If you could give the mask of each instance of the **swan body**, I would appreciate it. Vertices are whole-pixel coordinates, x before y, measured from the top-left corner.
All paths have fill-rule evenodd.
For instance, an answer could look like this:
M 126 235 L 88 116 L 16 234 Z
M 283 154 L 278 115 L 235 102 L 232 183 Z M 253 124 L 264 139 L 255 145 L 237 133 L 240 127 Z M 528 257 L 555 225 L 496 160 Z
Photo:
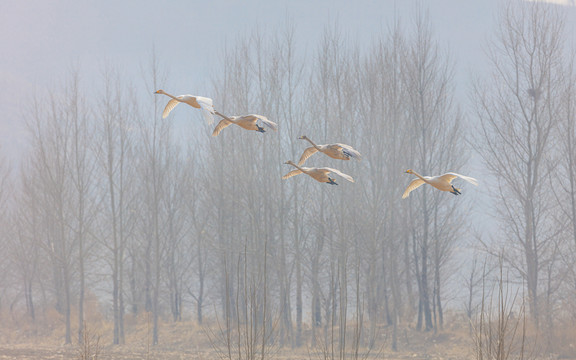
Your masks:
M 404 172 L 418 176 L 409 185 L 402 196 L 402 200 L 403 199 L 407 198 L 411 192 L 419 187 L 425 183 L 429 184 L 439 190 L 449 192 L 455 195 L 461 194 L 460 189 L 456 188 L 451 184 L 452 180 L 456 178 L 460 178 L 469 182 L 477 186 L 478 184 L 477 180 L 474 178 L 466 176 L 451 172 L 438 176 L 422 176 L 410 169 Z
M 356 150 L 350 146 L 345 144 L 337 143 L 332 144 L 318 145 L 312 142 L 307 136 L 303 135 L 298 138 L 301 139 L 306 140 L 312 144 L 312 147 L 307 148 L 303 153 L 298 163 L 299 166 L 303 165 L 308 158 L 314 154 L 319 151 L 334 159 L 347 160 L 353 158 L 357 160 L 361 160 L 361 154 Z
M 198 96 L 188 95 L 190 94 L 175 96 L 169 94 L 162 90 L 158 90 L 154 93 L 159 94 L 163 94 L 168 96 L 172 98 L 167 104 L 163 111 L 162 118 L 166 118 L 175 107 L 180 103 L 185 103 L 195 108 L 201 109 L 204 116 L 208 124 L 212 124 L 214 121 L 213 115 L 216 113 L 213 106 L 213 101 L 211 98 Z
M 290 160 L 285 162 L 285 163 L 293 166 L 297 168 L 291 171 L 282 177 L 282 179 L 286 179 L 299 174 L 304 173 L 308 175 L 314 179 L 319 182 L 326 183 L 333 185 L 338 185 L 329 175 L 330 173 L 334 173 L 338 175 L 351 182 L 354 182 L 354 179 L 350 176 L 341 172 L 336 169 L 325 167 L 321 168 L 309 167 L 301 167 Z
M 239 116 L 235 116 L 227 117 L 217 113 L 224 118 L 218 123 L 213 132 L 211 136 L 217 136 L 223 129 L 232 124 L 237 125 L 247 130 L 252 130 L 257 131 L 263 133 L 266 131 L 263 127 L 259 126 L 257 122 L 258 120 L 272 130 L 277 131 L 278 125 L 270 120 L 266 117 L 261 115 L 254 114 Z

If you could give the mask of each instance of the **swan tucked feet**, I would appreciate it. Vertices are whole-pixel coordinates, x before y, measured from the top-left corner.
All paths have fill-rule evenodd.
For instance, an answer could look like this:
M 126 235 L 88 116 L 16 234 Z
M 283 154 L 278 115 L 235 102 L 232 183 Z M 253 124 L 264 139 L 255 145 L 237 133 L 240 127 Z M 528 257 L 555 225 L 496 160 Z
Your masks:
M 455 195 L 459 195 L 462 193 L 458 190 L 460 189 L 455 188 L 452 184 L 452 190 L 454 190 L 450 192 Z

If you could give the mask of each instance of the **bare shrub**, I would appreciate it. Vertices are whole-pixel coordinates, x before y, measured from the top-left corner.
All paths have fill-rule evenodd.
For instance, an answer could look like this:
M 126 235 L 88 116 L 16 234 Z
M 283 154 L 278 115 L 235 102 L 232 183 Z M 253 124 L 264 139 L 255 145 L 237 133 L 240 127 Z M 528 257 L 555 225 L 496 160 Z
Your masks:
M 499 276 L 494 287 L 487 295 L 486 290 L 485 275 L 483 279 L 481 309 L 477 318 L 476 323 L 472 325 L 476 359 L 480 360 L 487 359 L 494 360 L 525 359 L 529 358 L 526 352 L 527 326 L 524 300 L 518 296 L 519 289 L 513 289 L 505 276 L 503 268 L 503 258 L 500 256 L 499 269 Z
M 77 359 L 84 360 L 95 360 L 99 359 L 101 352 L 102 348 L 100 344 L 100 335 L 94 332 L 87 327 L 85 322 L 83 328 L 81 341 L 78 345 L 77 355 Z

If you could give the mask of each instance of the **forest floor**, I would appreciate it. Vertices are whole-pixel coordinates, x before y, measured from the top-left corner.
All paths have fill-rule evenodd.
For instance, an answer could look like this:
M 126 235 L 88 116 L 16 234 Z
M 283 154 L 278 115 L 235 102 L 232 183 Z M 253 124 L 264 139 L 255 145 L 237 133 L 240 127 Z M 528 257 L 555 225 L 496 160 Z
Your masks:
M 158 359 L 173 360 L 180 359 L 203 360 L 216 360 L 222 357 L 210 346 L 201 348 L 174 343 L 164 333 L 165 337 L 161 345 L 148 347 L 141 344 L 120 345 L 100 344 L 97 359 Z M 414 344 L 414 348 L 401 350 L 395 352 L 388 349 L 373 351 L 368 354 L 364 350 L 360 350 L 359 359 L 380 359 L 401 360 L 405 359 L 448 360 L 454 360 L 473 359 L 473 347 L 467 342 L 454 341 L 453 335 L 434 336 L 430 334 L 429 344 Z M 44 341 L 15 344 L 0 344 L 0 359 L 83 359 L 83 353 L 78 345 L 65 345 L 61 343 Z M 326 360 L 334 357 L 321 351 L 304 347 L 297 349 L 277 349 L 267 355 L 265 359 L 288 360 Z M 347 353 L 346 358 L 353 359 L 355 354 Z M 233 353 L 232 358 L 238 359 L 241 357 Z M 335 354 L 334 358 L 339 358 L 339 354 Z M 260 359 L 260 353 L 256 358 Z
M 128 320 L 126 324 L 126 345 L 111 345 L 112 324 L 102 321 L 93 321 L 91 327 L 87 327 L 87 344 L 92 348 L 83 350 L 74 340 L 72 345 L 64 345 L 63 325 L 58 318 L 51 326 L 46 320 L 34 323 L 7 321 L 6 317 L 0 315 L 0 359 L 154 359 L 173 360 L 180 359 L 203 360 L 219 360 L 227 355 L 227 348 L 223 342 L 218 343 L 214 334 L 207 334 L 206 330 L 192 321 L 172 322 L 162 322 L 159 328 L 159 345 L 151 346 L 151 327 L 149 322 L 144 319 Z M 464 321 L 452 323 L 441 331 L 421 332 L 407 326 L 400 330 L 398 336 L 398 350 L 392 352 L 388 334 L 383 334 L 380 348 L 369 352 L 365 349 L 359 349 L 358 359 L 419 360 L 463 360 L 475 359 L 474 342 L 468 326 Z M 307 345 L 294 349 L 289 347 L 269 349 L 265 358 L 272 360 L 325 360 L 342 358 L 335 348 L 333 354 L 328 350 Z M 529 359 L 557 359 L 576 360 L 576 337 L 572 337 L 573 333 L 558 341 L 565 345 L 553 355 L 525 357 Z M 233 352 L 232 359 L 248 359 L 246 355 Z M 356 355 L 347 350 L 346 359 L 354 359 Z M 84 354 L 96 353 L 97 357 L 88 357 Z M 77 327 L 73 332 L 73 340 L 77 335 Z M 348 341 L 348 349 L 352 349 L 352 342 Z M 260 354 L 256 358 L 261 359 Z

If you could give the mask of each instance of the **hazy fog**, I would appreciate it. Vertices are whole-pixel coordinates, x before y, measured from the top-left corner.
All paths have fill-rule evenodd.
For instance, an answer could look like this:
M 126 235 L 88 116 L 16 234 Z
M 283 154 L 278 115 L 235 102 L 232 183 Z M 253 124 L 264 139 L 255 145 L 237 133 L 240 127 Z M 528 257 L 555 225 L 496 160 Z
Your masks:
M 393 25 L 394 19 L 408 19 L 415 10 L 418 1 L 259 1 L 171 1 L 166 3 L 153 0 L 144 0 L 137 3 L 106 1 L 25 1 L 3 1 L 0 5 L 0 42 L 2 46 L 0 57 L 0 86 L 7 90 L 0 100 L 0 126 L 3 151 L 13 155 L 22 145 L 21 109 L 34 94 L 52 90 L 71 67 L 79 65 L 83 80 L 89 83 L 100 74 L 104 64 L 108 62 L 121 66 L 136 77 L 140 76 L 141 68 L 154 48 L 163 64 L 170 72 L 170 84 L 164 85 L 177 93 L 205 93 L 209 86 L 207 82 L 222 54 L 225 46 L 233 43 L 238 36 L 259 29 L 264 31 L 277 29 L 289 21 L 295 25 L 295 39 L 299 47 L 310 49 L 317 43 L 323 30 L 336 24 L 349 40 L 362 47 L 378 37 Z M 481 44 L 491 29 L 499 1 L 466 2 L 454 0 L 420 2 L 428 9 L 438 41 L 448 48 L 457 66 L 457 73 L 462 80 L 463 92 L 468 72 L 482 67 Z
M 395 327 L 418 316 L 418 328 L 435 329 L 444 305 L 462 310 L 465 299 L 479 296 L 452 290 L 462 289 L 482 245 L 485 254 L 499 255 L 489 243 L 494 239 L 510 245 L 509 264 L 527 284 L 531 299 L 547 296 L 550 320 L 562 290 L 570 295 L 569 278 L 572 245 L 571 183 L 576 166 L 570 157 L 573 110 L 570 64 L 564 67 L 564 52 L 546 63 L 552 68 L 536 81 L 531 77 L 515 88 L 511 69 L 495 53 L 515 42 L 497 38 L 502 1 L 170 1 L 23 1 L 0 3 L 0 160 L 6 159 L 17 191 L 14 199 L 0 191 L 0 201 L 14 205 L 9 236 L 0 234 L 14 252 L 11 280 L 1 286 L 20 286 L 20 271 L 29 286 L 24 292 L 27 313 L 39 299 L 31 295 L 46 281 L 46 305 L 68 310 L 67 339 L 69 343 L 71 303 L 84 304 L 84 289 L 97 293 L 114 312 L 115 342 L 122 337 L 124 313 L 146 311 L 179 321 L 183 313 L 200 315 L 207 303 L 227 314 L 241 310 L 232 293 L 243 288 L 257 291 L 243 299 L 245 307 L 252 300 L 264 320 L 272 307 L 282 308 L 281 337 L 299 344 L 303 321 L 345 326 L 346 310 L 362 302 L 352 298 L 353 281 L 365 288 L 367 316 Z M 354 176 L 357 183 L 330 188 L 303 176 L 280 181 L 289 168 L 282 162 L 298 156 L 305 146 L 296 137 L 305 132 L 319 141 L 349 141 L 364 154 L 363 162 L 331 163 Z M 169 98 L 151 95 L 159 88 L 176 95 L 188 93 L 213 97 L 218 109 L 228 114 L 261 112 L 280 124 L 279 133 L 246 134 L 232 125 L 216 139 L 195 109 L 181 104 L 166 121 L 158 117 Z M 401 172 L 417 165 L 432 171 L 461 171 L 480 180 L 479 188 L 466 183 L 461 197 L 420 188 L 404 203 L 398 198 L 412 177 Z M 537 40 L 568 52 L 575 49 L 576 7 L 551 4 L 565 16 L 564 41 L 551 25 L 550 38 Z M 531 251 L 521 234 L 534 241 L 536 260 L 518 260 Z M 548 192 L 556 171 L 565 173 L 552 197 Z M 529 309 L 538 321 L 543 305 L 534 300 Z M 32 250 L 43 269 L 27 269 Z M 524 169 L 541 169 L 527 180 L 522 177 Z M 231 277 L 230 264 L 245 277 Z M 19 164 L 27 156 L 21 182 Z M 259 302 L 269 294 L 273 305 Z M 204 281 L 210 285 L 204 297 Z

